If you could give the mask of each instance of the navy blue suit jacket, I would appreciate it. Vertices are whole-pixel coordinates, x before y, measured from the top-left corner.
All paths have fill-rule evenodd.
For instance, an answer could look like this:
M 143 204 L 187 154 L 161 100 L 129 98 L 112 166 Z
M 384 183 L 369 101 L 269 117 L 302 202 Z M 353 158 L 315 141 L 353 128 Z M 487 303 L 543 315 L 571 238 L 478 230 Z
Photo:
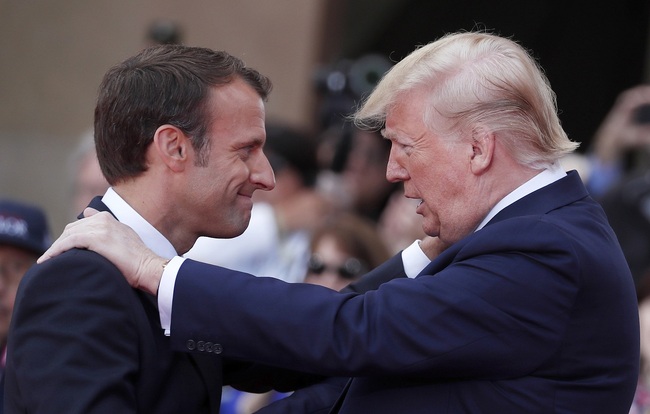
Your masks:
M 500 212 L 486 227 L 454 244 L 413 279 L 398 278 L 364 294 L 341 294 L 319 286 L 286 283 L 270 278 L 260 278 L 188 260 L 181 266 L 175 287 L 172 317 L 172 345 L 178 349 L 201 354 L 197 342 L 220 344 L 225 356 L 333 376 L 354 376 L 340 408 L 340 413 L 627 413 L 634 393 L 639 367 L 639 341 L 638 314 L 632 278 L 617 241 L 600 206 L 589 197 L 577 173 L 571 171 L 568 176 L 521 199 Z M 402 263 L 398 255 L 375 272 L 393 272 Z
M 218 413 L 222 382 L 222 359 L 216 356 L 173 352 L 161 328 L 156 300 L 153 296 L 131 288 L 117 268 L 101 256 L 91 251 L 74 249 L 30 269 L 22 281 L 18 291 L 8 343 L 8 355 L 5 373 L 5 414 L 20 413 L 112 414 L 119 413 Z M 102 210 L 108 209 L 96 198 L 90 206 Z

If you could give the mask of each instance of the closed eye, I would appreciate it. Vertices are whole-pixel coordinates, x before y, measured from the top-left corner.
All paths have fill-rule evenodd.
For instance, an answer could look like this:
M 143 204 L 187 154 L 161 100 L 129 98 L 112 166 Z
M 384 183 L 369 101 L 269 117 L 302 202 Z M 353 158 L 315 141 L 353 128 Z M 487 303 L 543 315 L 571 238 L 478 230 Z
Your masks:
M 256 145 L 247 145 L 249 146 L 242 147 L 238 150 L 238 154 L 239 152 L 241 158 L 244 159 L 248 159 L 253 152 L 257 147 Z

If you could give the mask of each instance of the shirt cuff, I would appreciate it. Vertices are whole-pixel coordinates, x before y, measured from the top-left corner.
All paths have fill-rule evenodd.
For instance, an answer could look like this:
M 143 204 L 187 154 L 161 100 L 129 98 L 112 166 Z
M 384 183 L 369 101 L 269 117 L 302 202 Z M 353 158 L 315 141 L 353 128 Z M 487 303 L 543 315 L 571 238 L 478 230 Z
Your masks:
M 176 256 L 166 265 L 161 278 L 158 291 L 158 307 L 160 316 L 161 326 L 164 330 L 165 336 L 170 336 L 171 317 L 173 296 L 175 283 L 178 272 L 185 259 L 182 257 Z
M 410 278 L 414 278 L 430 263 L 430 259 L 425 254 L 420 247 L 420 240 L 417 240 L 402 251 L 401 255 L 405 273 Z

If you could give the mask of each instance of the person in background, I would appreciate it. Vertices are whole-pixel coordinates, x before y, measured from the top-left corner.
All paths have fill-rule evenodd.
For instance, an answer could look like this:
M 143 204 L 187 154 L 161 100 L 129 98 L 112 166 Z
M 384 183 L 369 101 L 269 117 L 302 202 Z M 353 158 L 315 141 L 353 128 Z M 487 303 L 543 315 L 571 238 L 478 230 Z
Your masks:
M 387 247 L 392 255 L 396 254 L 406 248 L 415 240 L 421 239 L 427 237 L 422 228 L 422 217 L 414 213 L 414 209 L 417 207 L 418 201 L 403 197 L 403 186 L 398 186 L 390 196 L 385 206 L 382 211 L 376 226 L 379 235 L 383 242 Z
M 587 181 L 587 187 L 592 195 L 603 207 L 611 225 L 617 236 L 635 281 L 639 281 L 650 266 L 650 197 L 650 85 L 638 85 L 621 93 L 610 111 L 600 126 L 596 135 L 592 150 L 588 156 L 590 171 Z
M 616 101 L 600 125 L 593 138 L 591 147 L 587 156 L 588 162 L 588 175 L 584 177 L 590 192 L 595 198 L 600 199 L 625 178 L 629 173 L 635 175 L 647 169 L 650 164 L 650 84 L 640 84 L 620 93 Z
M 423 229 L 429 237 L 415 243 L 354 284 L 373 278 L 389 280 L 364 294 L 344 294 L 319 286 L 286 283 L 272 278 L 261 278 L 179 257 L 170 259 L 154 254 L 141 243 L 133 231 L 103 212 L 69 225 L 40 261 L 76 245 L 98 251 L 119 267 L 131 285 L 159 296 L 161 321 L 169 330 L 173 349 L 200 355 L 206 352 L 198 343 L 218 343 L 226 356 L 321 374 L 353 377 L 330 413 L 519 413 L 572 412 L 627 413 L 632 402 L 639 372 L 639 326 L 634 284 L 625 257 L 600 205 L 591 198 L 578 173 L 562 170 L 559 160 L 579 146 L 567 138 L 558 118 L 554 92 L 535 59 L 516 41 L 487 33 L 462 32 L 447 35 L 412 52 L 388 71 L 354 116 L 361 127 L 379 129 L 392 144 L 386 174 L 390 181 L 403 183 L 405 197 L 420 200 L 415 211 L 423 217 Z
M 332 127 L 323 133 L 318 151 L 319 164 L 323 166 L 318 178 L 317 189 L 340 211 L 348 211 L 365 217 L 377 223 L 387 203 L 390 196 L 399 185 L 386 181 L 385 172 L 390 150 L 390 143 L 382 138 L 378 132 L 363 130 L 345 123 L 340 128 Z
M 310 244 L 311 255 L 304 282 L 324 286 L 337 291 L 341 290 L 390 258 L 388 250 L 377 232 L 373 223 L 367 218 L 351 213 L 341 213 L 331 217 L 318 229 L 314 232 Z
M 629 414 L 650 414 L 650 266 L 637 283 L 637 297 L 639 313 L 640 333 L 640 351 L 641 361 L 639 377 L 633 403 L 631 408 Z
M 34 205 L 7 199 L 0 199 L 0 351 L 1 355 L 0 364 L 0 413 L 3 413 L 4 393 L 4 371 L 6 359 L 6 350 L 7 336 L 12 315 L 18 286 L 24 275 L 31 266 L 36 263 L 37 258 L 46 251 L 51 242 L 49 225 L 45 212 L 39 207 Z
M 102 173 L 97 157 L 93 133 L 91 129 L 83 133 L 76 149 L 73 153 L 69 161 L 70 170 L 69 173 L 72 185 L 71 208 L 71 217 L 76 218 L 94 197 L 104 194 L 109 186 L 108 182 Z

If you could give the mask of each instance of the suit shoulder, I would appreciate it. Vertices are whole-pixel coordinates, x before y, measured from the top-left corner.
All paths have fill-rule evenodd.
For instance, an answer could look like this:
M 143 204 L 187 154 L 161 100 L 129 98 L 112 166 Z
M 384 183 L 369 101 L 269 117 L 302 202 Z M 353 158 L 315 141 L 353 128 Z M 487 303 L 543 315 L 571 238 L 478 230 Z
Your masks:
M 24 290 L 33 289 L 41 292 L 50 290 L 54 292 L 62 290 L 70 291 L 81 290 L 113 291 L 122 292 L 126 290 L 133 290 L 118 269 L 104 257 L 94 252 L 82 249 L 72 249 L 42 263 L 33 265 L 22 279 L 20 288 Z

